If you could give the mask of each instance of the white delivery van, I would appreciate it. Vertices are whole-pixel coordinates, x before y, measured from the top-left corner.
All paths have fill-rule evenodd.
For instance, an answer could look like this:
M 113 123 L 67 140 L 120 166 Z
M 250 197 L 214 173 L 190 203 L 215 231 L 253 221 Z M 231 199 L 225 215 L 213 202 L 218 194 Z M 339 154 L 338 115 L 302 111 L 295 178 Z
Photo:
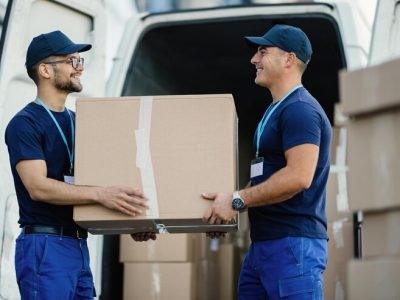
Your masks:
M 127 24 L 109 79 L 104 80 L 105 68 L 106 29 L 103 1 L 77 0 L 9 0 L 0 45 L 1 54 L 0 85 L 0 260 L 0 299 L 19 299 L 13 267 L 14 240 L 19 231 L 17 223 L 18 210 L 4 137 L 5 126 L 13 115 L 35 96 L 34 85 L 26 74 L 24 66 L 26 49 L 33 36 L 43 32 L 60 29 L 67 33 L 73 40 L 92 43 L 94 49 L 84 54 L 87 62 L 83 78 L 84 90 L 82 96 L 109 96 L 230 93 L 234 96 L 239 120 L 239 141 L 241 186 L 247 181 L 253 133 L 257 123 L 271 99 L 267 91 L 254 84 L 255 69 L 249 62 L 252 52 L 242 37 L 246 35 L 261 35 L 274 23 L 284 23 L 301 27 L 308 34 L 314 49 L 314 55 L 304 77 L 304 85 L 321 103 L 332 123 L 334 119 L 334 104 L 339 102 L 338 81 L 338 71 L 345 68 L 352 69 L 367 65 L 369 57 L 369 46 L 368 29 L 362 21 L 352 1 L 330 1 L 287 3 L 275 1 L 271 4 L 192 10 L 166 13 L 137 15 Z M 89 241 L 97 292 L 105 299 L 119 299 L 122 292 L 122 274 L 118 261 L 118 236 L 92 236 Z M 376 35 L 385 37 L 380 43 L 393 43 L 389 34 L 398 31 L 396 0 L 382 0 L 384 22 Z M 67 101 L 70 107 L 74 108 L 74 95 Z M 399 41 L 394 47 L 392 53 L 398 53 Z M 383 55 L 383 51 L 374 49 L 372 53 Z

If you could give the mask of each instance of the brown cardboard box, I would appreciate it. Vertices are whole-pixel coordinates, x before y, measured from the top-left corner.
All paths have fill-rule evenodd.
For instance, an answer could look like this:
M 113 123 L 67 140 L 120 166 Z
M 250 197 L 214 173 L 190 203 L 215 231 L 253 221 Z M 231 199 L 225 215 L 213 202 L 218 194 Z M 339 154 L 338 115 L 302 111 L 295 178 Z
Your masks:
M 124 300 L 142 299 L 145 300 L 182 300 L 195 299 L 196 290 L 195 289 L 195 265 L 191 263 L 124 263 L 124 270 L 123 297 Z
M 352 259 L 354 250 L 353 229 L 353 223 L 347 221 L 345 222 L 337 221 L 328 223 L 328 234 L 329 238 L 328 247 L 328 262 L 326 270 L 324 273 L 324 299 L 335 300 L 340 300 L 345 299 L 346 290 L 347 290 L 346 274 L 348 261 Z
M 348 179 L 349 203 L 351 211 L 364 210 L 385 209 L 393 207 L 400 206 L 400 185 L 398 181 L 400 177 L 400 161 L 399 157 L 400 149 L 400 143 L 398 137 L 400 126 L 400 108 L 392 111 L 373 115 L 363 118 L 356 118 L 349 123 L 348 128 L 348 166 L 349 164 Z
M 231 299 L 236 299 L 236 291 L 239 267 L 239 258 L 237 249 L 233 244 L 223 243 L 217 246 L 213 251 L 209 251 L 207 260 L 206 258 L 198 262 L 198 274 L 196 280 L 198 299 L 210 300 Z
M 207 260 L 202 260 L 197 263 L 198 268 L 197 272 L 197 276 L 195 280 L 196 284 L 196 291 L 197 295 L 196 300 L 219 300 L 221 299 L 219 295 L 220 294 L 219 275 L 218 269 L 219 267 L 217 261 Z
M 78 99 L 76 105 L 76 145 L 75 182 L 79 185 L 125 185 L 141 188 L 149 199 L 150 210 L 144 215 L 133 218 L 97 205 L 83 205 L 74 207 L 74 220 L 92 233 L 129 233 L 141 231 L 167 231 L 173 233 L 182 233 L 216 231 L 237 231 L 237 223 L 222 225 L 207 225 L 202 222 L 202 216 L 210 206 L 210 201 L 202 199 L 200 194 L 204 192 L 235 190 L 237 181 L 237 120 L 234 102 L 231 95 L 194 95 L 190 96 L 169 96 Z
M 353 71 L 342 71 L 340 74 L 340 99 L 343 104 L 342 108 L 344 113 L 350 115 L 356 115 L 389 108 L 400 105 L 400 86 L 398 80 L 400 73 L 400 59 L 395 59 L 382 64 Z
M 222 244 L 220 247 L 218 260 L 219 272 L 219 299 L 235 299 L 235 290 L 236 286 L 235 275 L 235 248 L 233 244 Z
M 194 248 L 196 241 L 199 237 L 197 234 L 176 234 L 172 235 L 168 234 L 159 234 L 155 241 L 151 240 L 144 243 L 135 242 L 130 235 L 121 235 L 120 240 L 120 262 L 187 262 L 194 261 L 195 257 L 194 253 L 195 249 Z
M 330 173 L 328 179 L 326 191 L 326 213 L 328 221 L 329 222 L 346 219 L 351 219 L 351 213 L 349 207 L 347 191 L 347 174 L 348 170 L 346 157 L 347 145 L 347 129 L 344 127 L 334 127 L 331 146 L 331 160 Z
M 400 236 L 399 232 L 400 226 L 400 209 L 395 210 L 376 212 L 371 212 L 364 214 L 362 228 L 362 253 L 363 257 L 383 256 L 394 255 L 400 255 Z
M 354 300 L 375 300 L 379 299 L 392 300 L 396 300 L 400 299 L 400 257 L 383 257 L 350 261 L 348 265 L 348 297 L 345 299 Z

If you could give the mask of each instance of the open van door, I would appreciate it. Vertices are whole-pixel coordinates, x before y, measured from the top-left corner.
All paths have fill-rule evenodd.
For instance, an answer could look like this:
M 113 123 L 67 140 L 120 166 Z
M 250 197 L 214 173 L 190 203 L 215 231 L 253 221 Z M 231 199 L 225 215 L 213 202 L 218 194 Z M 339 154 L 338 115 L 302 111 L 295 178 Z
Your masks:
M 57 30 L 63 31 L 75 42 L 90 43 L 94 46 L 91 51 L 83 53 L 85 60 L 85 71 L 82 79 L 84 87 L 83 92 L 79 95 L 88 96 L 104 96 L 105 72 L 105 18 L 103 1 L 79 0 L 9 0 L 4 21 L 0 45 L 0 155 L 0 278 L 0 299 L 20 299 L 15 274 L 14 265 L 15 238 L 19 233 L 18 222 L 18 207 L 9 161 L 8 154 L 4 139 L 5 128 L 14 114 L 35 98 L 36 90 L 32 80 L 28 77 L 25 67 L 25 57 L 27 48 L 33 37 L 39 34 Z M 100 237 L 92 237 L 88 240 L 91 253 L 91 264 L 97 290 L 99 293 L 102 240 Z M 75 95 L 71 95 L 67 101 L 67 106 L 74 110 Z
M 369 62 L 370 65 L 378 64 L 391 59 L 400 57 L 400 0 L 378 0 L 371 43 Z

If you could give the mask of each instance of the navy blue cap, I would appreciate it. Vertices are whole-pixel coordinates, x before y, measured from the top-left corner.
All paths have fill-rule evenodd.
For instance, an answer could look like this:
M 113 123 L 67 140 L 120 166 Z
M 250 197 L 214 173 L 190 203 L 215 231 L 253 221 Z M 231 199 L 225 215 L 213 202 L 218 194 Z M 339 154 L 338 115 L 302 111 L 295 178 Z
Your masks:
M 245 38 L 251 43 L 260 46 L 270 46 L 277 47 L 287 52 L 294 52 L 298 58 L 306 64 L 310 61 L 312 54 L 312 47 L 310 42 L 307 36 L 300 28 L 288 25 L 277 24 L 279 25 L 275 25 L 269 30 L 261 37 L 256 37 L 246 36 Z
M 76 44 L 69 39 L 65 34 L 58 30 L 48 33 L 44 34 L 34 37 L 29 46 L 27 51 L 25 64 L 27 68 L 31 67 L 40 61 L 50 56 L 66 55 L 71 54 L 77 52 L 82 52 L 90 50 L 93 46 L 89 44 Z

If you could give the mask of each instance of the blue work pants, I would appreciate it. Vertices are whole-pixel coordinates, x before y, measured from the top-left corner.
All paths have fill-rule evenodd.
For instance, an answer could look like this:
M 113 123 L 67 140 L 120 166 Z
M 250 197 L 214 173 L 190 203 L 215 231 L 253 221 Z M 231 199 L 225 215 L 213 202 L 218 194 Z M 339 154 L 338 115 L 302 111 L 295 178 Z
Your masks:
M 301 237 L 288 237 L 285 238 L 252 243 L 243 263 L 239 279 L 238 294 L 240 300 L 273 300 L 277 299 L 298 300 L 323 300 L 323 273 L 326 267 L 327 259 L 327 241 L 324 239 L 313 239 Z
M 93 299 L 94 295 L 94 290 L 93 279 L 89 264 L 89 254 L 86 240 L 66 236 L 46 234 L 25 234 L 22 232 L 16 240 L 15 264 L 17 280 L 22 300 L 29 300 L 33 299 L 44 300 L 64 300 Z

